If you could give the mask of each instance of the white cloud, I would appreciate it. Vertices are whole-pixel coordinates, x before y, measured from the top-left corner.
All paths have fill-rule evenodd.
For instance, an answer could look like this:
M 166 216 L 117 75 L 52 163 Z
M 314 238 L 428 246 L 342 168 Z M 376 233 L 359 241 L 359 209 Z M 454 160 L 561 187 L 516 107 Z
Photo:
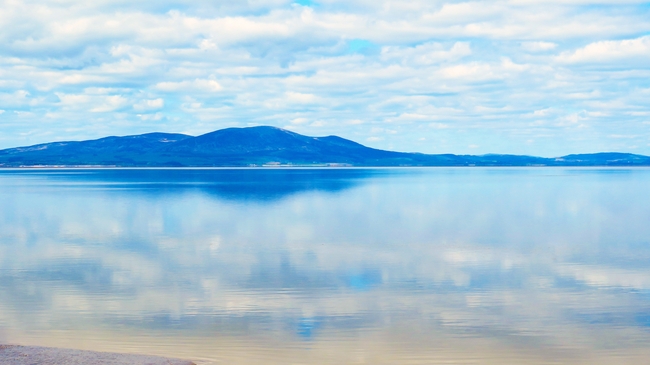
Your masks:
M 494 73 L 491 65 L 484 63 L 475 62 L 467 64 L 460 64 L 443 68 L 438 72 L 442 78 L 453 79 L 461 79 L 468 82 L 481 81 L 489 79 L 499 78 L 500 76 Z
M 524 42 L 521 44 L 523 49 L 530 52 L 539 52 L 550 51 L 556 49 L 558 45 L 557 44 L 552 42 L 537 41 L 535 42 Z
M 109 112 L 114 111 L 124 106 L 128 103 L 128 99 L 125 98 L 119 95 L 115 95 L 109 96 L 103 98 L 102 102 L 95 106 L 90 109 L 91 112 Z
M 12 93 L 4 93 L 0 94 L 0 103 L 11 106 L 12 104 L 16 105 L 16 104 L 20 105 L 24 104 L 28 102 L 30 96 L 30 92 L 25 90 L 19 90 Z
M 142 100 L 141 102 L 134 104 L 133 108 L 138 111 L 142 111 L 155 110 L 160 109 L 164 107 L 164 101 L 161 97 L 156 99 L 148 100 Z
M 79 95 L 57 93 L 57 95 L 60 100 L 60 104 L 64 106 L 76 106 L 82 104 L 87 104 L 91 99 L 92 98 L 88 95 L 83 94 Z
M 286 92 L 285 95 L 286 99 L 290 102 L 305 104 L 310 104 L 318 102 L 320 99 L 315 95 L 306 93 L 292 92 Z
M 650 35 L 638 38 L 615 41 L 600 41 L 591 43 L 584 47 L 571 52 L 562 53 L 558 58 L 559 61 L 571 63 L 589 63 L 606 62 L 628 58 L 640 58 L 646 62 L 650 59 Z M 650 63 L 645 64 L 650 66 Z
M 305 124 L 309 122 L 309 119 L 305 118 L 297 118 L 290 120 L 290 122 L 293 125 L 301 125 Z
M 412 47 L 393 47 L 395 46 L 384 47 L 381 52 L 381 58 L 389 62 L 398 62 L 407 64 L 422 65 L 430 65 L 435 63 L 439 63 L 456 61 L 466 56 L 470 56 L 472 52 L 468 42 L 456 42 L 450 49 L 446 49 L 441 43 L 427 43 Z
M 59 100 L 58 105 L 61 106 L 62 110 L 75 111 L 87 111 L 95 113 L 111 112 L 126 106 L 130 102 L 126 97 L 119 95 L 104 95 L 82 94 L 74 94 L 56 93 Z
M 163 114 L 159 112 L 151 114 L 138 114 L 138 116 L 141 120 L 146 121 L 158 121 L 163 119 Z
M 169 82 L 162 82 L 158 83 L 153 87 L 159 90 L 168 92 L 185 91 L 193 91 L 216 92 L 220 91 L 224 88 L 215 80 L 201 79 L 196 79 L 191 81 Z

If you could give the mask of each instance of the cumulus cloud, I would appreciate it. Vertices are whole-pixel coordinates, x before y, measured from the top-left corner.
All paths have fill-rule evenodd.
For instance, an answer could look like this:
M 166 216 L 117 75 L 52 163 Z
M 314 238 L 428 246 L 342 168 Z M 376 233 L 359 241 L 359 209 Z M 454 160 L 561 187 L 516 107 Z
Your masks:
M 170 92 L 183 91 L 199 91 L 216 92 L 222 90 L 222 86 L 215 80 L 196 79 L 191 81 L 169 82 L 163 82 L 157 83 L 154 87 L 159 90 L 164 91 Z
M 572 63 L 586 63 L 609 62 L 622 59 L 639 58 L 646 62 L 650 59 L 650 36 L 645 36 L 639 38 L 614 41 L 600 41 L 591 43 L 586 46 L 576 50 L 562 53 L 558 58 L 560 61 Z M 645 64 L 650 66 L 650 63 Z
M 315 95 L 306 93 L 290 92 L 286 92 L 285 94 L 285 98 L 290 102 L 292 102 L 304 104 L 309 104 L 317 102 L 320 99 Z
M 558 44 L 551 42 L 537 41 L 535 42 L 523 42 L 522 44 L 522 48 L 527 51 L 532 52 L 541 52 L 553 50 L 557 48 Z
M 0 52 L 0 109 L 5 110 L 0 126 L 11 136 L 0 139 L 0 148 L 68 138 L 70 129 L 80 138 L 136 133 L 157 130 L 202 133 L 224 127 L 269 124 L 281 127 L 288 125 L 305 134 L 335 134 L 366 142 L 374 147 L 426 152 L 559 154 L 615 148 L 597 144 L 617 133 L 614 126 L 635 131 L 633 145 L 648 145 L 647 115 L 650 111 L 642 90 L 649 90 L 650 10 L 642 1 L 555 0 L 550 7 L 547 2 L 524 0 L 484 2 L 440 0 L 397 2 L 389 0 L 327 0 L 298 3 L 286 0 L 263 0 L 252 2 L 205 1 L 183 2 L 168 0 L 152 3 L 117 1 L 92 2 L 34 0 L 4 3 L 0 10 L 2 48 Z M 586 110 L 579 123 L 591 131 L 590 138 L 571 139 L 570 125 L 558 118 Z M 398 133 L 376 140 L 371 128 L 380 126 Z M 47 120 L 47 133 L 40 133 L 43 121 Z M 421 138 L 434 142 L 422 145 Z M 534 135 L 539 143 L 529 144 Z M 439 137 L 444 124 L 445 138 Z
M 142 100 L 141 102 L 134 104 L 134 109 L 138 111 L 144 111 L 161 109 L 164 105 L 164 101 L 161 97 L 156 99 L 148 100 Z
M 112 112 L 125 106 L 128 104 L 128 99 L 120 95 L 102 95 L 80 94 L 72 94 L 56 93 L 60 101 L 58 104 L 62 110 L 74 110 L 81 113 L 86 112 L 99 113 L 108 112 Z
M 472 53 L 469 42 L 456 42 L 448 50 L 441 43 L 426 43 L 418 45 L 414 47 L 394 47 L 389 46 L 382 49 L 381 58 L 387 61 L 395 61 L 407 64 L 418 65 L 430 65 L 439 63 L 456 61 Z

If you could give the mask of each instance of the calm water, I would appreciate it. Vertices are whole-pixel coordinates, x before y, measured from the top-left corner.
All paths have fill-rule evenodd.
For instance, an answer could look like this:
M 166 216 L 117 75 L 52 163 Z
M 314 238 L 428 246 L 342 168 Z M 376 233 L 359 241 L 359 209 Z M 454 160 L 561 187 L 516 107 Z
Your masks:
M 650 169 L 483 168 L 427 169 L 159 170 L 0 170 L 0 342 L 176 356 L 207 364 L 642 364 L 650 357 Z

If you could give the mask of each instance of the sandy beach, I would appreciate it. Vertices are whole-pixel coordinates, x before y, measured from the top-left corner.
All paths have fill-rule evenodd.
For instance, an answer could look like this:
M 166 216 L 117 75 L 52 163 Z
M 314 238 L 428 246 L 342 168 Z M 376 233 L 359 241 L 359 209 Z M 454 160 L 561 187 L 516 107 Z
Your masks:
M 0 345 L 0 365 L 59 365 L 63 364 L 70 365 L 195 365 L 190 361 L 153 356 L 98 352 L 78 350 L 53 348 L 28 346 L 10 345 Z

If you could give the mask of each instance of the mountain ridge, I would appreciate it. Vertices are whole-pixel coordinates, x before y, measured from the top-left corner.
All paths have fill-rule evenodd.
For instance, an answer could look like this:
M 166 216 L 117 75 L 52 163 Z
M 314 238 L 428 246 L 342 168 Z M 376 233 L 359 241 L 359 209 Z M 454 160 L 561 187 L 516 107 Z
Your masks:
M 312 137 L 279 128 L 266 126 L 244 128 L 227 128 L 196 136 L 174 133 L 155 132 L 138 135 L 105 137 L 93 140 L 52 142 L 0 150 L 0 167 L 95 166 L 120 167 L 231 167 L 281 165 L 294 166 L 321 166 L 325 165 L 344 166 L 650 166 L 650 156 L 616 152 L 601 152 L 589 154 L 573 154 L 551 158 L 521 155 L 499 154 L 474 155 L 430 154 L 389 151 L 371 148 L 339 136 Z

